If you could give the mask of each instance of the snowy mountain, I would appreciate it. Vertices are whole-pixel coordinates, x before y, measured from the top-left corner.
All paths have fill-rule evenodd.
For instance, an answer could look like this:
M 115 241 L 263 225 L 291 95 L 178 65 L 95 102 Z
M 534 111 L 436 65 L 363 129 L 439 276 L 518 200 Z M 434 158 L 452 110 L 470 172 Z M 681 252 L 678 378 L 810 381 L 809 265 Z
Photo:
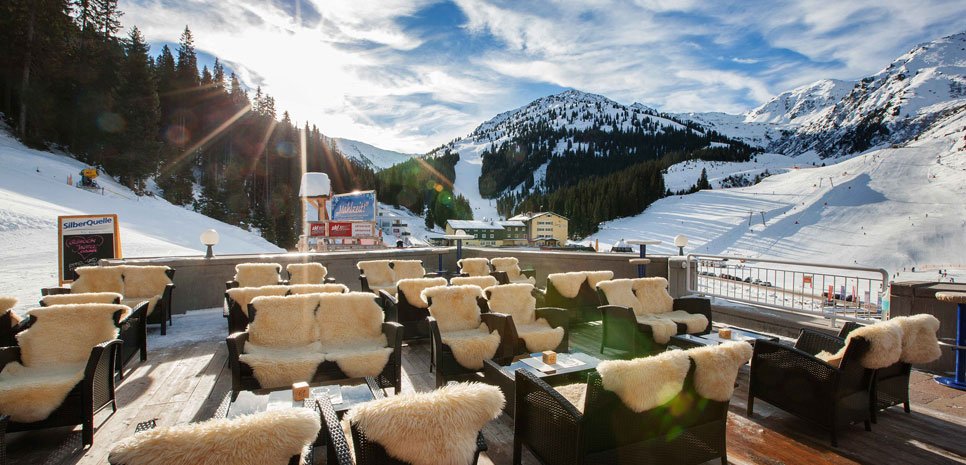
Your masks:
M 761 122 L 748 122 L 746 115 L 736 115 L 719 112 L 705 112 L 697 113 L 692 112 L 688 113 L 673 113 L 672 116 L 679 120 L 691 122 L 717 132 L 727 137 L 735 139 L 755 147 L 764 149 L 782 137 L 781 126 L 773 123 Z
M 19 311 L 35 304 L 39 297 L 38 287 L 57 285 L 57 215 L 102 214 L 114 213 L 118 215 L 123 255 L 138 257 L 203 255 L 205 247 L 200 243 L 199 236 L 202 231 L 213 228 L 219 232 L 220 240 L 214 249 L 216 254 L 275 252 L 284 251 L 254 233 L 215 220 L 195 212 L 171 204 L 159 197 L 140 197 L 102 173 L 96 180 L 104 189 L 103 195 L 79 189 L 67 184 L 69 175 L 76 180 L 79 173 L 86 165 L 66 155 L 29 149 L 11 136 L 5 128 L 0 127 L 0 189 L 0 255 L 5 260 L 0 272 L 1 293 L 19 298 Z
M 752 110 L 745 115 L 745 122 L 752 123 L 765 123 L 777 125 L 802 125 L 819 118 L 827 113 L 853 89 L 854 82 L 830 79 L 825 79 L 780 94 L 768 102 Z
M 384 149 L 362 142 L 349 139 L 339 138 L 333 138 L 342 154 L 376 171 L 387 168 L 396 164 L 401 163 L 416 155 L 414 154 L 407 154 Z

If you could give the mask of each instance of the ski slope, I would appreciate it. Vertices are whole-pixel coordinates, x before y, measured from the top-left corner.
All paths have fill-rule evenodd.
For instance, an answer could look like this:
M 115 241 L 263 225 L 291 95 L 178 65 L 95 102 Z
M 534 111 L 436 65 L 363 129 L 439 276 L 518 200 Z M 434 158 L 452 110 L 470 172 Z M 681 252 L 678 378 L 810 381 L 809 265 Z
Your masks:
M 762 153 L 754 156 L 752 160 L 745 162 L 726 162 L 699 160 L 691 160 L 675 164 L 668 168 L 664 175 L 665 188 L 675 192 L 690 189 L 697 181 L 703 169 L 705 170 L 713 189 L 720 188 L 722 181 L 730 176 L 742 176 L 750 180 L 766 171 L 773 175 L 797 168 L 803 165 L 810 166 L 809 157 L 790 157 L 779 154 Z
M 18 312 L 35 305 L 40 296 L 40 287 L 57 286 L 57 215 L 118 214 L 123 257 L 174 256 L 202 255 L 204 249 L 199 240 L 200 232 L 213 228 L 220 233 L 220 242 L 214 248 L 217 254 L 279 252 L 284 251 L 253 233 L 218 221 L 154 197 L 138 197 L 128 189 L 103 175 L 96 180 L 105 190 L 104 196 L 67 185 L 68 176 L 76 177 L 86 165 L 65 155 L 29 149 L 11 136 L 5 128 L 0 128 L 0 212 L 0 257 L 4 263 L 0 271 L 0 294 L 16 296 L 19 300 Z
M 752 187 L 704 191 L 689 195 L 669 197 L 656 202 L 640 215 L 604 223 L 600 231 L 583 242 L 609 246 L 620 239 L 644 238 L 662 240 L 664 244 L 647 249 L 656 253 L 674 253 L 673 237 L 684 233 L 690 240 L 688 252 L 868 266 L 893 271 L 930 269 L 966 267 L 966 156 L 966 114 L 961 113 L 947 118 L 904 147 L 875 150 L 830 166 L 802 168 L 770 177 Z

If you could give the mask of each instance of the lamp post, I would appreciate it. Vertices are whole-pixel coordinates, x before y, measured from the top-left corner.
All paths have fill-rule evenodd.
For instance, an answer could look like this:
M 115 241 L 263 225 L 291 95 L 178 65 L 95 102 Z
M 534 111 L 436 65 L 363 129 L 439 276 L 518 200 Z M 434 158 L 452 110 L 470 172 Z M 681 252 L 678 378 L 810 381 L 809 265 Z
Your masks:
M 674 239 L 674 245 L 679 248 L 679 256 L 684 256 L 683 249 L 689 244 L 689 239 L 683 234 L 678 234 Z
M 208 229 L 201 234 L 200 239 L 201 243 L 207 246 L 207 251 L 205 257 L 207 259 L 213 258 L 213 246 L 219 242 L 219 235 L 217 231 L 213 229 Z

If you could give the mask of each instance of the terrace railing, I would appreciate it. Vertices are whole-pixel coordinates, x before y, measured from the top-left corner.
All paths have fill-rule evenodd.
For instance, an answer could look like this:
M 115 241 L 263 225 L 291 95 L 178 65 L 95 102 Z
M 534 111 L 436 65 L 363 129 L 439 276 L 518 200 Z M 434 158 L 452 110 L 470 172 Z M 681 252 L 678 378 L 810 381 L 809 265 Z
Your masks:
M 881 269 L 843 265 L 810 263 L 731 256 L 688 254 L 688 261 L 696 265 L 696 273 L 687 273 L 687 288 L 690 292 L 771 309 L 827 318 L 832 326 L 836 326 L 836 320 L 844 320 L 870 323 L 888 316 L 888 301 L 886 297 L 890 283 L 888 271 Z

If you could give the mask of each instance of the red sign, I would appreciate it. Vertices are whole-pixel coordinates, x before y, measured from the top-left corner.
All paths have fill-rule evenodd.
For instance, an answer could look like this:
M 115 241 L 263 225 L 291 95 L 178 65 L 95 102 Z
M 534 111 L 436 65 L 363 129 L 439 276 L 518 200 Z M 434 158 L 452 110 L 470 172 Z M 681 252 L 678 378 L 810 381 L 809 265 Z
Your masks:
M 328 237 L 352 237 L 352 223 L 346 222 L 328 222 Z
M 310 237 L 322 237 L 326 236 L 326 224 L 323 222 L 311 222 L 310 225 L 310 229 L 309 233 Z

